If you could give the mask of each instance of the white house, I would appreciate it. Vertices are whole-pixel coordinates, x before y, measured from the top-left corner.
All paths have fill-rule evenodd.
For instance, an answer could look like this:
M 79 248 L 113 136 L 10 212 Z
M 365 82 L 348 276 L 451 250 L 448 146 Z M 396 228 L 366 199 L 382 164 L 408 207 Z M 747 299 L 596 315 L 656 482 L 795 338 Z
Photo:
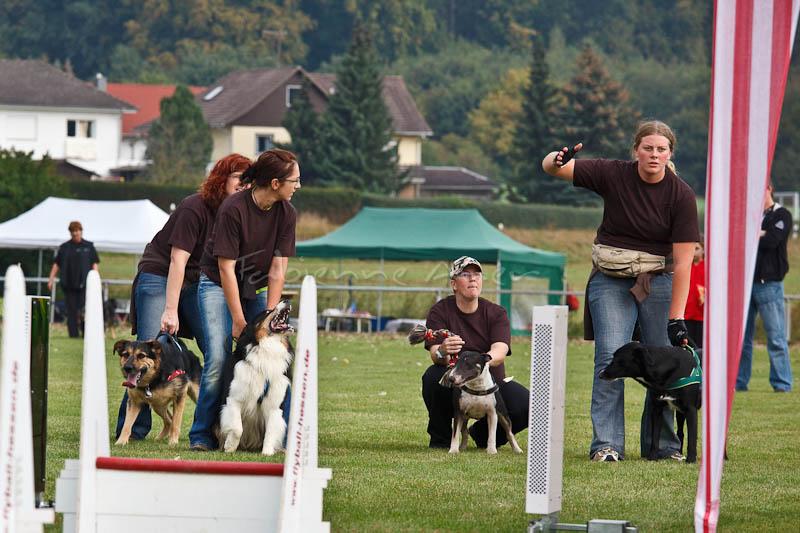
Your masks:
M 40 158 L 46 154 L 53 159 L 66 161 L 73 165 L 87 170 L 99 176 L 107 176 L 110 169 L 118 165 L 122 133 L 122 114 L 136 112 L 135 107 L 98 89 L 93 85 L 80 80 L 43 61 L 31 60 L 0 60 L 0 148 L 33 151 L 35 158 Z

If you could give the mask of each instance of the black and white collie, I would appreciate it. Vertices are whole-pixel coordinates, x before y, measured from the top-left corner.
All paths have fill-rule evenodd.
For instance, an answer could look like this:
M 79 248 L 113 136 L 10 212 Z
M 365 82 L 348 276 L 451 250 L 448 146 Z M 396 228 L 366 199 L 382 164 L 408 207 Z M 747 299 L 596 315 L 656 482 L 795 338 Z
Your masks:
M 255 451 L 260 449 L 261 453 L 268 456 L 283 448 L 286 425 L 281 407 L 290 383 L 289 371 L 295 354 L 287 336 L 293 331 L 288 322 L 291 306 L 287 300 L 283 300 L 272 310 L 263 312 L 246 326 L 240 337 L 232 358 L 226 362 L 223 372 L 223 393 L 224 403 L 221 409 L 218 440 L 226 452 L 241 450 Z

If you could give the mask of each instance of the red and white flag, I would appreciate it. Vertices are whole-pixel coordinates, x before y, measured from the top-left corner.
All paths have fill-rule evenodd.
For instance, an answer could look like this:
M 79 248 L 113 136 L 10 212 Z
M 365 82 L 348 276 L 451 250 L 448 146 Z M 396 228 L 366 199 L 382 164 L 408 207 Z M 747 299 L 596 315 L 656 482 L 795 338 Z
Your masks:
M 695 531 L 716 532 L 720 506 L 720 488 L 726 437 L 752 284 L 766 185 L 769 178 L 787 77 L 800 0 L 716 0 L 715 4 L 711 106 L 706 204 L 707 299 L 705 309 L 703 409 L 703 450 L 695 507 Z

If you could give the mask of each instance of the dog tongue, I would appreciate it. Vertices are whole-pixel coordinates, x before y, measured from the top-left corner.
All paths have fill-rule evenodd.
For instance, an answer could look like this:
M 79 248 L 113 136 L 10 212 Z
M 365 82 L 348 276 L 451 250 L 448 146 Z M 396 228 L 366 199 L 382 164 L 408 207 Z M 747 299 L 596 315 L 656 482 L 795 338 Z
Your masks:
M 122 382 L 122 386 L 129 388 L 134 388 L 137 386 L 138 378 L 138 372 L 133 372 L 128 374 L 126 380 Z

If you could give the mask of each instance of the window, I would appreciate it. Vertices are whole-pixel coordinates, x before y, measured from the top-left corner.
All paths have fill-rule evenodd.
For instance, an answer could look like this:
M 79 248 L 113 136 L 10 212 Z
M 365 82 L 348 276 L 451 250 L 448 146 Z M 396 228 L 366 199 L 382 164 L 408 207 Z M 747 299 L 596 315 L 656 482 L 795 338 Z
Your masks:
M 209 101 L 211 100 L 221 93 L 223 89 L 223 86 L 217 86 L 206 94 L 203 98 L 204 101 Z
M 69 119 L 67 122 L 67 137 L 88 138 L 93 138 L 95 135 L 95 131 L 94 121 L 90 120 L 79 120 Z
M 274 135 L 256 135 L 256 155 L 260 154 L 265 151 L 272 149 L 274 146 Z
M 302 89 L 302 85 L 286 85 L 286 107 L 290 108 L 292 104 L 296 99 L 300 93 Z

